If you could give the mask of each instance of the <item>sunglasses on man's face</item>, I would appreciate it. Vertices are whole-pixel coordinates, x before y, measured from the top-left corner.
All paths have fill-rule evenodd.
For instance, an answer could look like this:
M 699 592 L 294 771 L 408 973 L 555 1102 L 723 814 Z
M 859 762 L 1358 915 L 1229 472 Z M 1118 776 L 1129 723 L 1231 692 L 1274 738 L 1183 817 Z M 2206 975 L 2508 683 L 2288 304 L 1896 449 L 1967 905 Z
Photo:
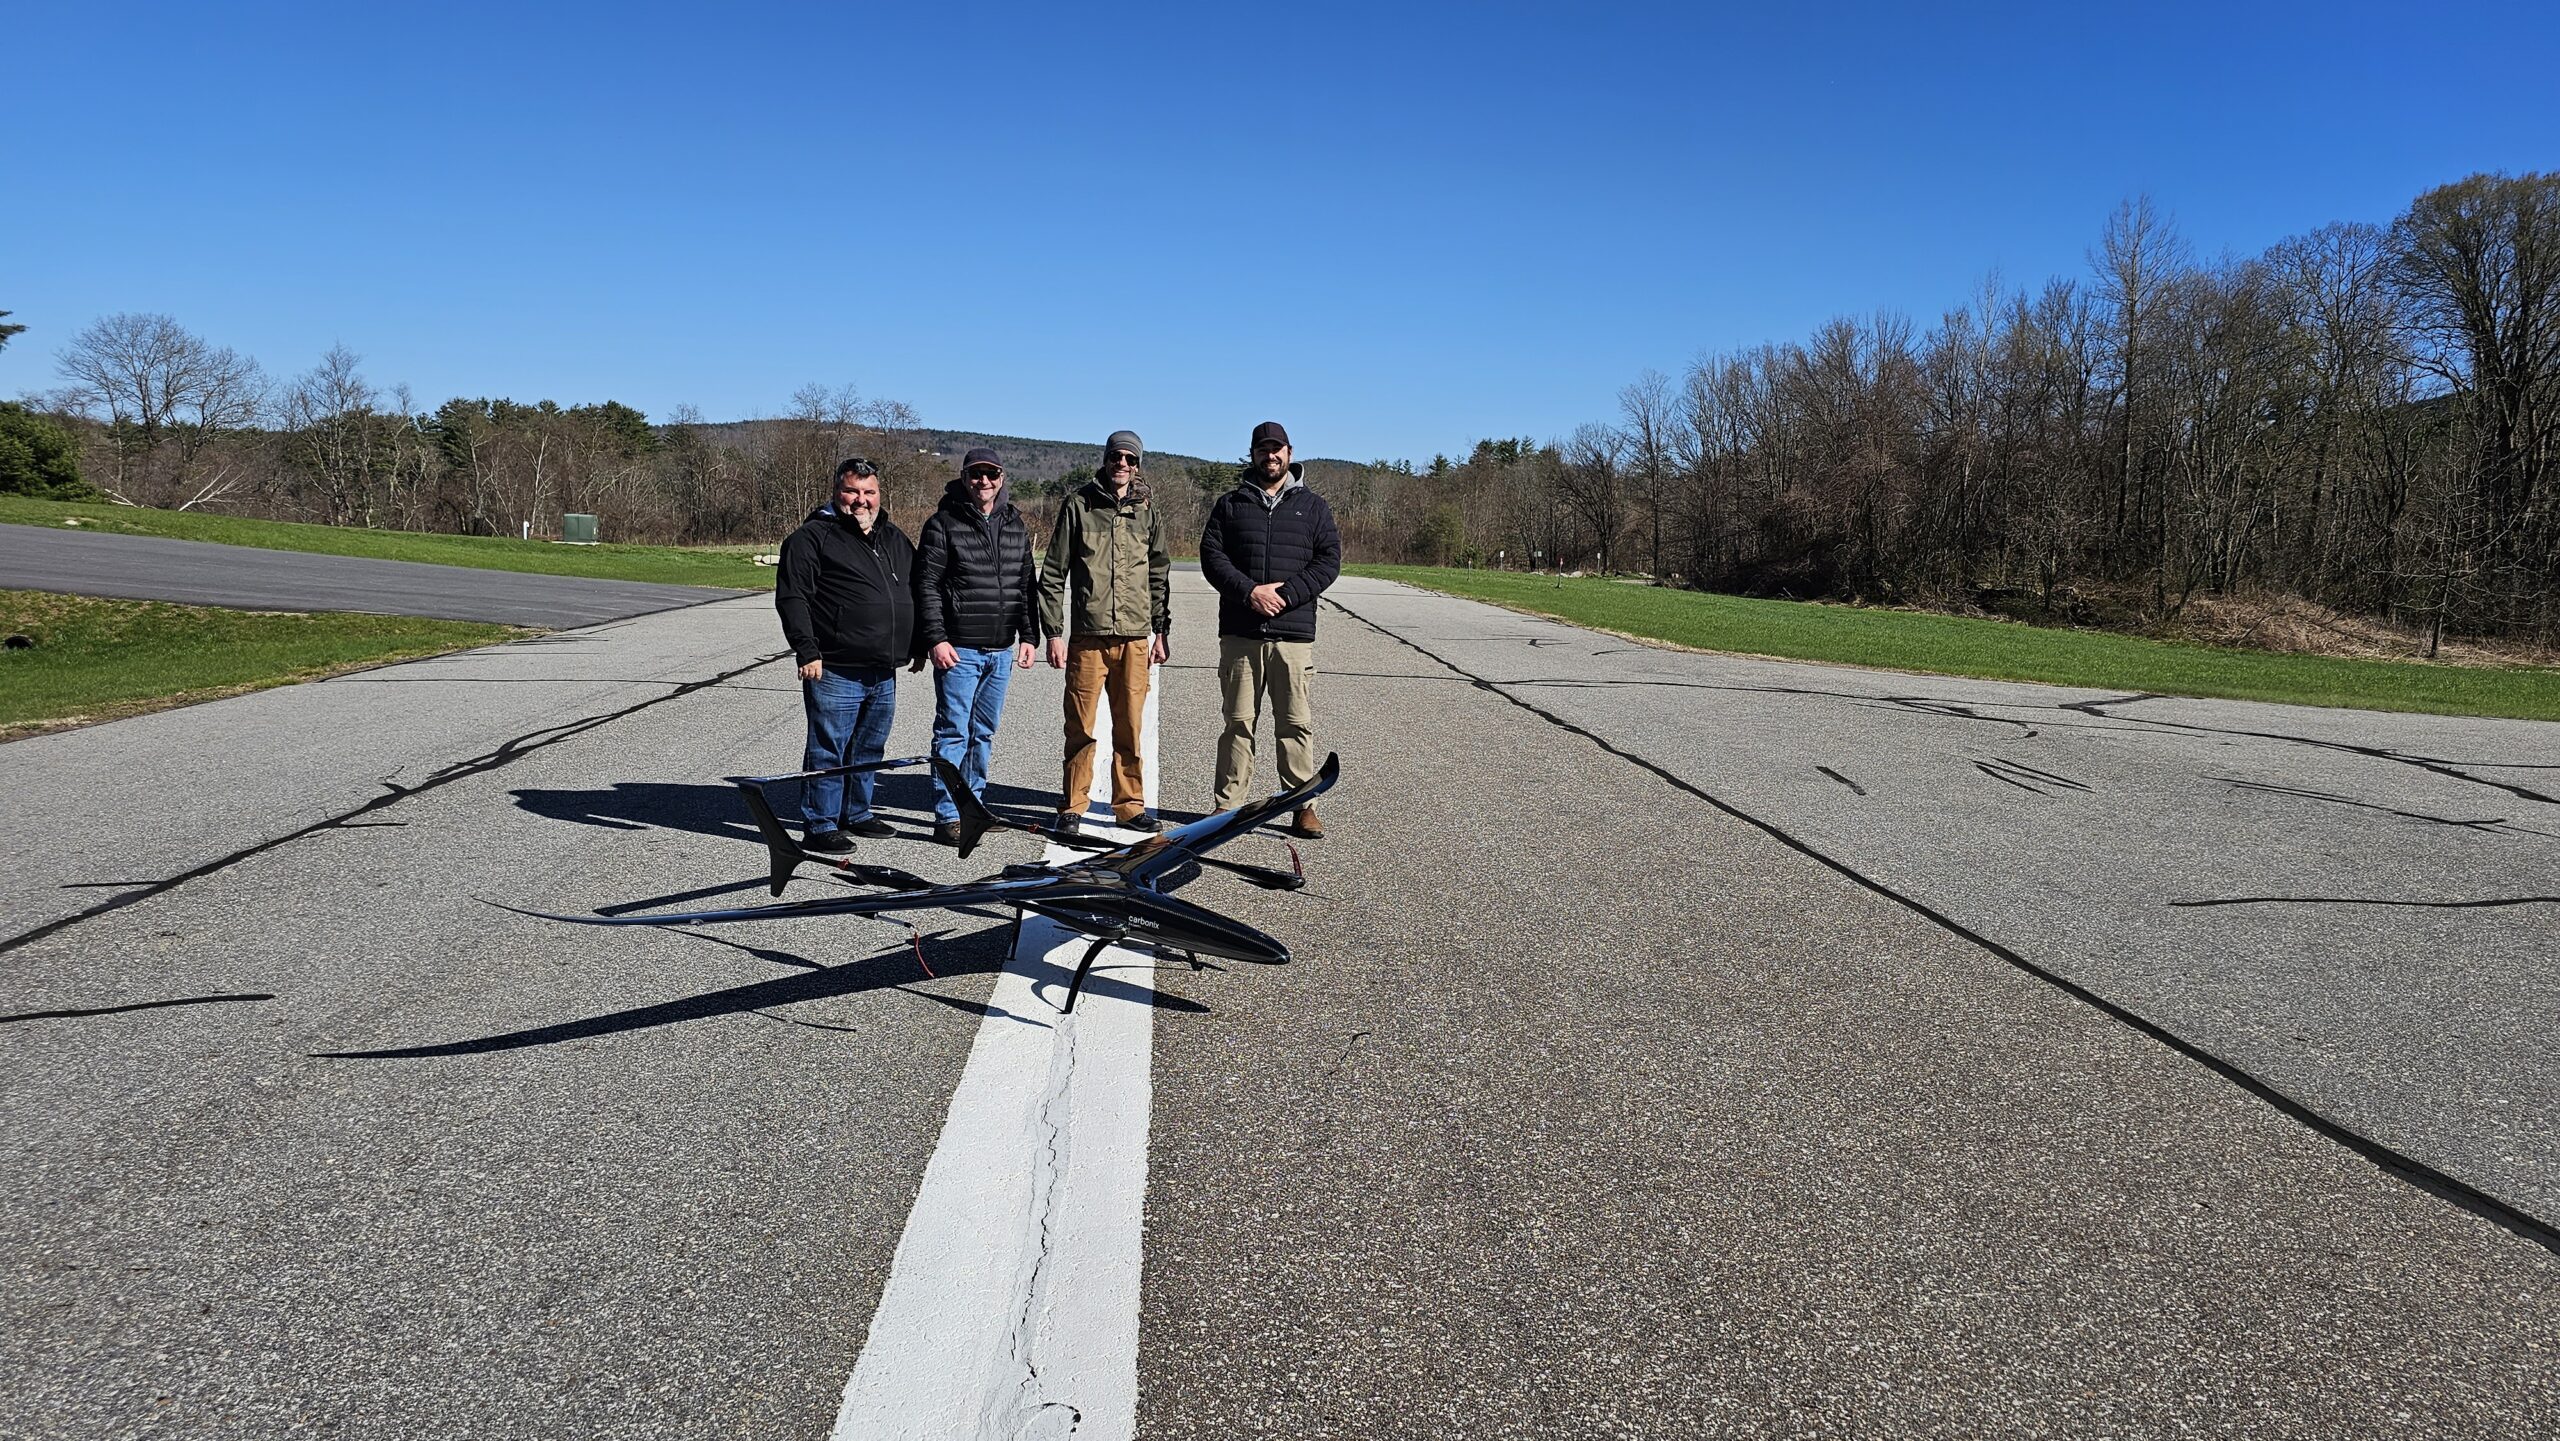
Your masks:
M 1003 471 L 997 470 L 976 469 L 969 472 L 966 478 L 973 483 L 980 482 L 995 482 L 1000 483 L 1003 478 Z
M 1124 452 L 1113 452 L 1107 458 L 1107 463 L 1114 467 L 1125 466 L 1136 469 L 1139 465 L 1138 458 Z

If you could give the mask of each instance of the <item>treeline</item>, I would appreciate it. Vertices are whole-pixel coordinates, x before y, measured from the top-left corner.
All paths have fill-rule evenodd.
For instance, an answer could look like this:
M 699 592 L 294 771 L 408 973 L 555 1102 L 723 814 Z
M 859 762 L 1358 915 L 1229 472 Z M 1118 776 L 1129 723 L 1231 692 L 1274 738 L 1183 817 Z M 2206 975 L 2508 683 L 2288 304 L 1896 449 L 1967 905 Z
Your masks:
M 385 392 L 363 375 L 357 355 L 336 347 L 307 372 L 276 382 L 255 361 L 194 334 L 167 315 L 114 314 L 76 334 L 60 355 L 65 388 L 32 398 L 34 413 L 72 439 L 84 487 L 120 503 L 352 526 L 477 535 L 554 534 L 564 513 L 596 514 L 604 533 L 617 540 L 708 543 L 770 539 L 790 529 L 820 495 L 833 463 L 844 454 L 871 454 L 911 505 L 939 490 L 942 462 L 885 444 L 891 429 L 913 429 L 917 419 L 903 403 L 865 399 L 850 387 L 804 386 L 776 420 L 711 426 L 685 411 L 660 424 L 618 401 L 575 405 L 460 396 L 425 409 L 401 386 Z
M 2479 175 L 2423 194 L 2390 224 L 2335 223 L 2252 256 L 2199 260 L 2147 199 L 2120 206 L 2090 252 L 2090 273 L 2013 291 L 1991 282 L 1925 329 L 1898 315 L 1833 320 L 1805 339 L 1701 358 L 1678 378 L 1647 372 L 1620 392 L 1618 414 L 1553 440 L 1497 438 L 1428 464 L 1309 462 L 1310 480 L 1333 500 L 1351 559 L 1639 572 L 1671 584 L 1751 594 L 1977 607 L 2076 621 L 2164 623 L 2201 594 L 2268 591 L 2425 628 L 2560 641 L 2560 500 L 2550 473 L 2560 432 L 2560 175 Z M 550 534 L 564 512 L 597 514 L 608 539 L 698 543 L 771 540 L 804 515 L 837 457 L 862 453 L 880 462 L 892 514 L 920 519 L 950 474 L 959 432 L 925 431 L 906 405 L 812 384 L 773 419 L 712 424 L 685 410 L 656 423 L 628 406 L 456 398 L 430 408 L 369 382 L 343 348 L 284 382 L 160 315 L 116 315 L 82 330 L 62 352 L 63 389 L 0 410 L 0 488 L 65 495 L 83 483 L 129 503 L 422 531 Z M 1155 455 L 1148 469 L 1184 548 L 1236 463 Z M 1019 442 L 1015 490 L 1037 518 L 1084 463 L 1070 443 Z
M 1990 284 L 1925 330 L 1896 315 L 1831 321 L 1805 340 L 1704 357 L 1677 378 L 1649 372 L 1620 392 L 1618 414 L 1553 443 L 1494 440 L 1419 472 L 1383 464 L 1333 486 L 1367 543 L 1410 560 L 1641 571 L 1686 586 L 1753 594 L 1967 605 L 2079 618 L 2168 620 L 2198 595 L 2262 589 L 2424 627 L 2551 639 L 2560 634 L 2560 501 L 2550 472 L 2560 428 L 2560 175 L 2478 176 L 2425 193 L 2391 224 L 2336 223 L 2249 256 L 2199 261 L 2147 199 L 2120 207 L 2090 253 L 2091 274 L 2017 291 Z
M 421 408 L 405 387 L 381 388 L 362 374 L 359 356 L 337 347 L 306 372 L 278 382 L 251 359 L 193 333 L 168 315 L 114 314 L 75 334 L 59 358 L 64 387 L 0 409 L 0 491 L 371 528 L 482 535 L 557 534 L 563 513 L 594 514 L 606 539 L 703 545 L 777 540 L 822 498 L 835 461 L 860 454 L 880 465 L 890 513 L 920 525 L 968 446 L 993 442 L 1009 457 L 1016 496 L 1044 527 L 1058 497 L 1088 475 L 1100 446 L 926 429 L 905 403 L 865 398 L 850 386 L 804 385 L 775 418 L 710 422 L 684 409 L 660 423 L 618 401 L 573 405 L 462 396 Z M 1238 464 L 1158 453 L 1148 463 L 1176 536 L 1195 537 L 1210 498 L 1234 482 Z

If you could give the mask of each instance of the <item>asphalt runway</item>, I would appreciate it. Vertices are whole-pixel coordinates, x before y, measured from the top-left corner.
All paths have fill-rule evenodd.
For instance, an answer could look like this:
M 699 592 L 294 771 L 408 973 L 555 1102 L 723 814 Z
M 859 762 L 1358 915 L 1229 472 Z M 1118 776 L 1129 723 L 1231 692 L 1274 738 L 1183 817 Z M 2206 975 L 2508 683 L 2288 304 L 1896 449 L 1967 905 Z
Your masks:
M 1345 580 L 1322 621 L 1320 717 L 1345 770 L 1295 896 L 1210 876 L 1183 892 L 1290 940 L 1293 966 L 1158 969 L 1085 1005 L 1153 1005 L 1135 1429 L 1145 1436 L 2549 1436 L 2560 1424 L 2550 984 L 2560 727 L 2127 698 L 1666 652 L 1374 582 Z M 570 929 L 493 908 L 752 899 L 760 855 L 720 776 L 796 763 L 798 702 L 767 604 L 747 599 L 1 745 L 0 1134 L 10 1155 L 0 1405 L 31 1436 L 815 1436 L 828 1434 L 974 1042 L 994 1017 L 1004 917 L 926 916 L 925 970 L 901 926 L 804 920 L 703 932 Z M 1186 572 L 1159 700 L 1166 807 L 1205 804 L 1216 714 L 1213 606 Z M 1031 807 L 1054 797 L 1056 672 L 1016 680 L 991 796 Z M 908 837 L 862 856 L 952 878 L 982 869 Z M 922 750 L 931 691 L 912 678 L 891 752 Z M 1286 862 L 1277 838 L 1238 844 L 1236 859 Z M 890 776 L 884 800 L 919 807 L 922 781 Z
M 740 595 L 715 588 L 533 574 L 359 557 L 323 555 L 181 540 L 0 523 L 0 587 L 274 611 L 338 611 L 409 615 L 549 628 L 582 627 Z

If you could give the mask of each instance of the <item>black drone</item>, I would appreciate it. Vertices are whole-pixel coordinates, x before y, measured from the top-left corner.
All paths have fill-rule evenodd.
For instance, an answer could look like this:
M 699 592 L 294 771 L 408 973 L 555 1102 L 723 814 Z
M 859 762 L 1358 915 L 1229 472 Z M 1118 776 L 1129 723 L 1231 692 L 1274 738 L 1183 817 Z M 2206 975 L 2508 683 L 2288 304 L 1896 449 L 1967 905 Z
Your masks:
M 1127 843 L 1117 844 L 997 818 L 971 793 L 954 767 L 936 757 L 930 763 L 961 811 L 959 853 L 965 859 L 990 830 L 1025 831 L 1087 853 L 1064 865 L 1012 864 L 978 880 L 943 885 L 892 867 L 863 864 L 806 851 L 779 821 L 763 788 L 776 782 L 924 764 L 926 757 L 914 757 L 783 775 L 734 779 L 769 849 L 771 894 L 780 896 L 802 862 L 833 868 L 851 883 L 877 888 L 868 894 L 717 910 L 614 915 L 527 914 L 578 924 L 608 926 L 682 926 L 827 915 L 877 915 L 920 909 L 999 905 L 1014 909 L 1017 932 L 1025 911 L 1047 917 L 1093 940 L 1076 968 L 1062 1010 L 1069 1011 L 1094 960 L 1111 944 L 1134 940 L 1187 953 L 1264 964 L 1290 961 L 1287 946 L 1259 930 L 1168 894 L 1212 866 L 1268 890 L 1297 890 L 1306 883 L 1302 868 L 1287 871 L 1214 858 L 1206 852 L 1314 799 L 1339 779 L 1339 756 L 1329 755 L 1315 779 L 1236 810 L 1222 812 Z

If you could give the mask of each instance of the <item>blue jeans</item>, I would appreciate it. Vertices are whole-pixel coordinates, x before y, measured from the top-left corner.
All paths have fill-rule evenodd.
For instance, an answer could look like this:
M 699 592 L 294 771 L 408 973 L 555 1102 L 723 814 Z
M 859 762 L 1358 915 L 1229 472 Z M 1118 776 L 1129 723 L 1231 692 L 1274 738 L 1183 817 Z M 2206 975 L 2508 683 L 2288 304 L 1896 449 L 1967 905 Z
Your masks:
M 896 672 L 890 667 L 843 670 L 829 666 L 816 681 L 803 681 L 803 698 L 808 730 L 802 769 L 810 770 L 882 760 L 894 716 Z M 802 808 L 808 831 L 813 834 L 869 820 L 876 772 L 861 772 L 848 776 L 817 777 L 804 782 Z
M 937 712 L 933 729 L 933 753 L 959 770 L 972 795 L 983 797 L 993 740 L 1013 666 L 1013 646 L 981 650 L 954 646 L 959 661 L 950 671 L 936 671 Z M 960 814 L 937 769 L 934 779 L 936 820 L 942 822 L 956 822 Z

